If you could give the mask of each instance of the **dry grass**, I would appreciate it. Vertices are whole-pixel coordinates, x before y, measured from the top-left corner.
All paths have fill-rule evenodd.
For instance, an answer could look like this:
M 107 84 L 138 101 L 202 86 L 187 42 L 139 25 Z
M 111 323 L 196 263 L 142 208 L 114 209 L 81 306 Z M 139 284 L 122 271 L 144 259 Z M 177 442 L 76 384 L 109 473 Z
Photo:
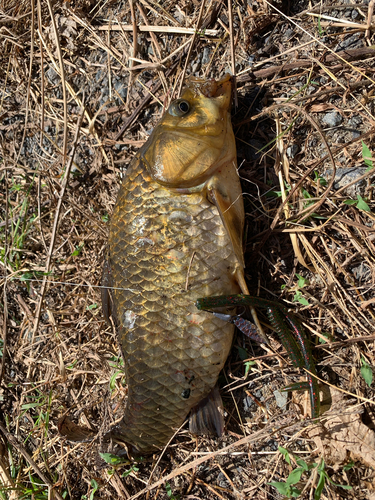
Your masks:
M 375 365 L 374 339 L 375 229 L 374 178 L 371 154 L 374 148 L 374 99 L 373 2 L 356 6 L 326 1 L 315 6 L 301 4 L 290 13 L 281 2 L 180 2 L 144 0 L 125 2 L 80 0 L 74 3 L 46 0 L 4 0 L 0 5 L 0 211 L 1 283 L 0 498 L 187 498 L 282 498 L 270 482 L 284 482 L 300 460 L 321 465 L 304 474 L 298 486 L 304 498 L 314 498 L 325 459 L 325 474 L 335 483 L 354 487 L 347 491 L 326 480 L 321 498 L 375 498 L 375 431 L 374 390 L 363 379 Z M 195 439 L 182 429 L 161 456 L 156 455 L 138 464 L 107 465 L 98 455 L 101 434 L 121 415 L 127 395 L 116 337 L 103 321 L 100 306 L 100 275 L 106 247 L 107 223 L 115 201 L 120 176 L 172 98 L 178 94 L 185 76 L 193 72 L 211 79 L 228 71 L 237 72 L 237 106 L 232 110 L 247 217 L 246 254 L 248 284 L 254 295 L 285 301 L 303 321 L 314 342 L 318 374 L 324 384 L 324 414 L 319 425 L 309 420 L 305 395 L 278 407 L 273 393 L 300 375 L 292 369 L 275 337 L 267 353 L 239 335 L 220 381 L 227 414 L 227 433 L 221 440 Z M 58 418 L 65 415 L 98 434 L 92 442 L 73 444 L 58 436 Z M 339 113 L 336 127 L 324 121 L 329 112 Z M 292 453 L 290 466 L 277 449 L 280 445 Z M 351 37 L 355 47 L 340 45 Z M 335 173 L 346 176 L 339 186 Z

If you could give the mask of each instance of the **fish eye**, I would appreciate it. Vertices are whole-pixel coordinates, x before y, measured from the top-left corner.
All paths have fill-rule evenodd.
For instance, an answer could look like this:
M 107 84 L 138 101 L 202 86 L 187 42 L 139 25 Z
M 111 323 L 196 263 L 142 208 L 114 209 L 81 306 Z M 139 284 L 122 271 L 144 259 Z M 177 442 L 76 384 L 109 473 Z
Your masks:
M 180 117 L 186 115 L 190 110 L 190 105 L 188 101 L 182 99 L 178 99 L 172 103 L 169 109 L 169 113 L 173 116 L 177 116 Z

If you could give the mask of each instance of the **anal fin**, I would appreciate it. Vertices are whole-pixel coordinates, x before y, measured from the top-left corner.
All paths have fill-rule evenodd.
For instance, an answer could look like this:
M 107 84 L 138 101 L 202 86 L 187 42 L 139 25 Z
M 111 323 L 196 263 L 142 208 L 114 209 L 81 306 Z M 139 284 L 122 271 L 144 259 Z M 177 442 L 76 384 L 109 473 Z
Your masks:
M 189 421 L 189 430 L 192 434 L 199 435 L 216 435 L 220 437 L 223 433 L 224 429 L 223 405 L 217 384 L 208 395 L 196 406 L 191 411 Z

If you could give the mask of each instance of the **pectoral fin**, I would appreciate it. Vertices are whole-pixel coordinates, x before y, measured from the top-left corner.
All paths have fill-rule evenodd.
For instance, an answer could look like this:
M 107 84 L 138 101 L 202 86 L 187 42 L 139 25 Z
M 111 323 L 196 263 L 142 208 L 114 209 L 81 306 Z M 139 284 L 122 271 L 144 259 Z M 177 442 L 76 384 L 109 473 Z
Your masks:
M 208 198 L 217 207 L 225 228 L 231 241 L 235 254 L 241 266 L 244 267 L 243 244 L 244 211 L 242 195 L 242 191 L 238 175 L 234 165 L 232 170 L 228 170 L 224 173 L 220 172 L 215 175 L 209 182 L 207 186 Z

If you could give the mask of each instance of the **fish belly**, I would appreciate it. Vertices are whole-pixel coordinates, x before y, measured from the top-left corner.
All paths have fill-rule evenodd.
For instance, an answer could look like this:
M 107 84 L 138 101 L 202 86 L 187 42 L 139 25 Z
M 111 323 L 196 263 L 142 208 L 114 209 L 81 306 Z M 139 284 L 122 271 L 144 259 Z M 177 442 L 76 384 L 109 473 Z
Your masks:
M 111 221 L 109 240 L 109 262 L 112 279 L 114 315 L 124 360 L 129 393 L 123 421 L 112 429 L 111 437 L 125 442 L 146 453 L 163 447 L 185 420 L 190 410 L 209 394 L 215 385 L 228 355 L 232 342 L 234 327 L 208 313 L 196 310 L 195 302 L 198 297 L 236 293 L 240 291 L 233 275 L 237 261 L 216 207 L 207 200 L 204 193 L 179 194 L 162 186 L 151 179 L 139 158 L 130 165 L 120 190 Z

